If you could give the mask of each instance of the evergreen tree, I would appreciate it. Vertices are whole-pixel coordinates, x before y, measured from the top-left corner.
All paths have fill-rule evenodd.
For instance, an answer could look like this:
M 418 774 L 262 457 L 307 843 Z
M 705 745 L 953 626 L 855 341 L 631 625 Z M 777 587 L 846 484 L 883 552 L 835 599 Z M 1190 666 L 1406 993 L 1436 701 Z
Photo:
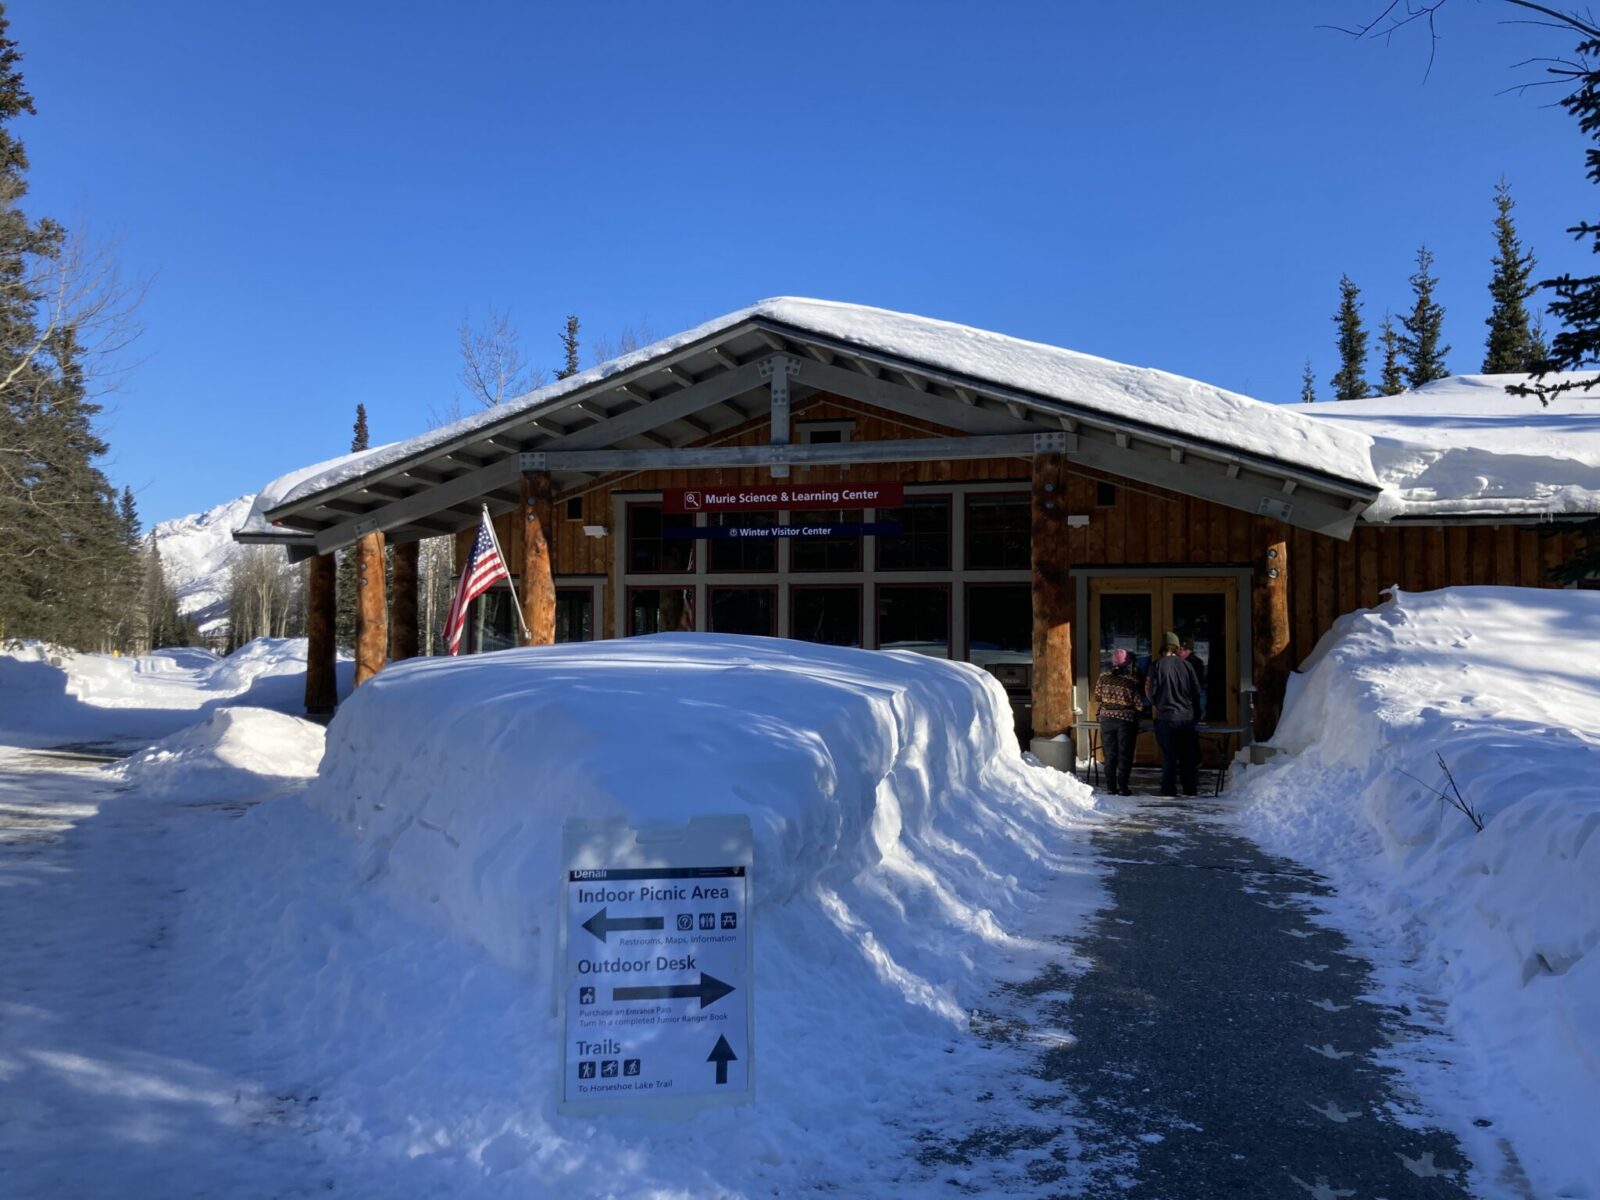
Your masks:
M 1370 387 L 1364 375 L 1368 335 L 1362 326 L 1360 316 L 1359 289 L 1345 274 L 1340 279 L 1340 303 L 1338 311 L 1333 319 L 1339 331 L 1337 340 L 1340 368 L 1331 381 L 1337 401 L 1361 398 L 1370 394 Z
M 557 379 L 565 379 L 578 373 L 581 368 L 579 350 L 579 318 L 575 315 L 568 315 L 561 340 L 564 352 L 564 366 L 557 374 Z
M 1379 342 L 1383 352 L 1383 360 L 1380 379 L 1380 394 L 1386 396 L 1398 395 L 1405 390 L 1405 379 L 1399 359 L 1399 339 L 1394 328 L 1391 316 L 1385 313 L 1380 329 Z
M 1409 279 L 1414 295 L 1413 310 L 1401 318 L 1405 332 L 1399 336 L 1399 347 L 1406 361 L 1405 373 L 1408 386 L 1413 389 L 1438 379 L 1446 378 L 1449 373 L 1444 361 L 1451 347 L 1442 344 L 1443 308 L 1434 300 L 1434 290 L 1438 281 L 1431 273 L 1434 257 L 1425 245 L 1420 247 L 1417 256 L 1417 270 Z
M 1314 403 L 1316 399 L 1315 388 L 1315 380 L 1311 360 L 1307 358 L 1303 372 L 1300 398 L 1303 403 Z
M 32 220 L 21 208 L 29 159 L 10 125 L 36 110 L 19 72 L 21 58 L 0 5 L 0 636 L 33 636 L 84 648 L 105 649 L 114 643 L 124 607 L 118 585 L 132 574 L 134 558 L 114 491 L 94 461 L 108 449 L 93 428 L 99 407 L 90 400 L 77 328 L 48 303 L 64 279 L 64 230 L 50 219 Z
M 1485 322 L 1489 329 L 1482 371 L 1487 374 L 1528 373 L 1538 362 L 1526 301 L 1536 289 L 1529 281 L 1535 261 L 1531 253 L 1524 253 L 1511 216 L 1513 206 L 1508 183 L 1503 178 L 1495 189 L 1497 251 L 1492 263 L 1494 271 L 1489 287 L 1493 307 Z
M 148 537 L 145 558 L 143 605 L 146 616 L 145 649 L 150 650 L 189 645 L 193 640 L 194 627 L 179 614 L 176 597 L 166 580 L 157 538 L 153 530 Z
M 357 551 L 355 547 L 349 547 L 339 553 L 336 574 L 336 597 L 335 642 L 338 647 L 354 649 L 356 637 L 357 580 Z M 367 415 L 364 404 L 358 402 L 350 451 L 355 452 L 369 449 L 370 443 Z

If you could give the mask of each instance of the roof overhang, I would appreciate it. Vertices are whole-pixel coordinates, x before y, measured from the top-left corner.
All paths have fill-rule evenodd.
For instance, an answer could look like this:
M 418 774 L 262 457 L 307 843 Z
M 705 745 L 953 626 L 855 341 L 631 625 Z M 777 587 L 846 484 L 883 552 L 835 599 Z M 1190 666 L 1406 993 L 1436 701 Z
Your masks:
M 1336 537 L 1348 537 L 1357 517 L 1378 494 L 1378 486 L 1116 413 L 946 369 L 908 356 L 829 337 L 758 313 L 692 341 L 620 360 L 616 371 L 602 367 L 504 406 L 424 437 L 356 459 L 331 480 L 309 479 L 264 513 L 268 526 L 240 532 L 236 540 L 284 544 L 294 559 L 338 549 L 373 531 L 400 542 L 455 532 L 474 525 L 483 504 L 502 512 L 519 503 L 521 477 L 532 462 L 551 472 L 562 491 L 617 469 L 724 464 L 705 457 L 706 448 L 770 413 L 773 371 L 781 369 L 793 405 L 819 394 L 838 396 L 957 431 L 965 438 L 992 439 L 996 456 L 1026 453 L 1037 435 L 1084 467 L 1255 512 Z M 862 459 L 828 457 L 848 449 L 771 445 L 755 461 L 776 467 Z

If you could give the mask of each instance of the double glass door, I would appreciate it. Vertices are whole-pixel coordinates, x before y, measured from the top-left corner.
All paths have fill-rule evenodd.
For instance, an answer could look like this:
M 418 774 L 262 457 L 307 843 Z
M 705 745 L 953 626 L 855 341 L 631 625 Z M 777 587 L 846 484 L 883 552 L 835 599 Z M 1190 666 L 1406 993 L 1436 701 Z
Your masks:
M 1090 580 L 1090 686 L 1101 671 L 1110 668 L 1113 651 L 1124 648 L 1134 656 L 1142 673 L 1147 671 L 1152 655 L 1159 651 L 1163 635 L 1170 630 L 1192 648 L 1190 661 L 1196 666 L 1201 680 L 1204 718 L 1210 724 L 1234 724 L 1238 718 L 1238 590 L 1235 578 L 1146 577 L 1142 578 L 1098 578 Z M 1155 755 L 1154 739 L 1148 733 L 1140 738 L 1139 761 L 1150 761 Z M 1098 719 L 1091 696 L 1089 718 Z

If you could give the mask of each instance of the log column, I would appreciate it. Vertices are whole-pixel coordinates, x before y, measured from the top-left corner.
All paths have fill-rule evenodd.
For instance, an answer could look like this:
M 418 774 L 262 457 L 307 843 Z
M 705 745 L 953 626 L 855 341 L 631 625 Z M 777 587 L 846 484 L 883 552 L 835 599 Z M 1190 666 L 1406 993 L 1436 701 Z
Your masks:
M 555 592 L 549 543 L 553 506 L 553 484 L 548 471 L 525 472 L 522 484 L 522 548 L 521 565 L 523 619 L 527 630 L 528 645 L 553 645 L 555 638 Z
M 1252 583 L 1253 674 L 1256 690 L 1254 714 L 1254 738 L 1262 742 L 1273 734 L 1281 714 L 1287 680 L 1291 667 L 1289 603 L 1288 544 L 1287 531 L 1281 523 L 1262 519 L 1257 521 L 1256 550 Z
M 325 716 L 333 712 L 337 703 L 336 680 L 336 566 L 334 554 L 323 554 L 310 559 L 307 564 L 307 610 L 306 621 L 308 641 L 305 695 L 307 716 Z
M 418 656 L 418 571 L 420 542 L 413 541 L 394 547 L 392 591 L 390 602 L 390 659 L 400 660 Z
M 356 660 L 355 685 L 359 686 L 378 672 L 385 664 L 388 645 L 385 570 L 384 536 L 381 532 L 361 536 L 356 547 L 357 560 L 356 579 Z
M 1074 723 L 1071 620 L 1073 603 L 1070 576 L 1065 455 L 1061 453 L 1036 453 L 1033 458 L 1031 531 L 1033 639 L 1032 677 L 1034 752 L 1052 765 L 1072 770 L 1074 752 L 1070 742 L 1045 744 L 1045 740 L 1070 730 Z

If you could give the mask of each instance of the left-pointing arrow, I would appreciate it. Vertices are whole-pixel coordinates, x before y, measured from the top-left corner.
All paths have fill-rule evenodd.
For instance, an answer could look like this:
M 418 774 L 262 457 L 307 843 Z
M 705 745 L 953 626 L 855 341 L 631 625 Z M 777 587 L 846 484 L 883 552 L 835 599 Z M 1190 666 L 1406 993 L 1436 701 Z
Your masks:
M 613 1002 L 622 1002 L 659 999 L 699 999 L 702 1010 L 732 992 L 735 988 L 702 971 L 699 983 L 691 984 L 657 985 L 614 987 L 612 991 Z
M 623 917 L 607 919 L 607 909 L 603 907 L 581 926 L 602 942 L 606 942 L 608 932 L 660 930 L 664 929 L 664 919 L 660 917 Z

